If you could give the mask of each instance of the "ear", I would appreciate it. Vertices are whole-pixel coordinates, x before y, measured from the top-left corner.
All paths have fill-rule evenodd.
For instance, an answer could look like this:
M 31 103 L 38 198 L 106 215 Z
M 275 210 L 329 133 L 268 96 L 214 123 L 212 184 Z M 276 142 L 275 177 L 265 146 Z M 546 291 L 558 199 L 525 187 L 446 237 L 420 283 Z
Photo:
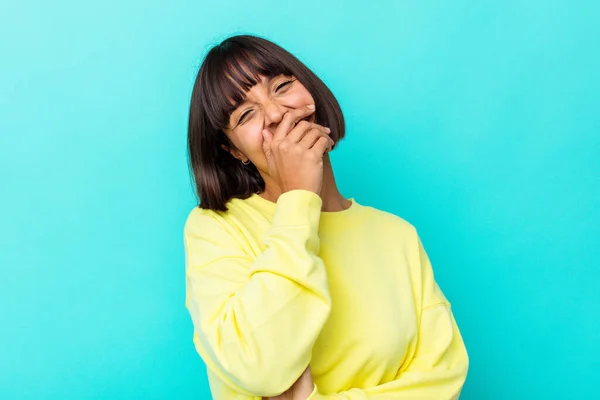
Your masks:
M 224 150 L 228 152 L 235 158 L 242 162 L 246 162 L 248 159 L 244 154 L 234 147 L 229 147 L 223 144 L 222 143 L 221 148 Z

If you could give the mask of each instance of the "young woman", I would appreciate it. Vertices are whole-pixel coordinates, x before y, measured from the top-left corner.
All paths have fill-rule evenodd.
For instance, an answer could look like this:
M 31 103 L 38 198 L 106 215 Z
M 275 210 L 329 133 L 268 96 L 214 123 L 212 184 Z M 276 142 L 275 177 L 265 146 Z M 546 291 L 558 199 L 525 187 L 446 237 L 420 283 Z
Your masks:
M 270 41 L 254 36 L 231 36 L 208 52 L 198 73 L 191 100 L 188 137 L 190 162 L 200 203 L 190 213 L 184 228 L 186 259 L 186 305 L 194 325 L 194 346 L 206 365 L 211 391 L 215 399 L 436 399 L 458 399 L 468 368 L 468 356 L 449 304 L 435 281 L 430 262 L 415 228 L 404 219 L 344 197 L 337 188 L 328 152 L 344 137 L 345 127 L 342 112 L 333 94 L 317 76 L 290 53 Z

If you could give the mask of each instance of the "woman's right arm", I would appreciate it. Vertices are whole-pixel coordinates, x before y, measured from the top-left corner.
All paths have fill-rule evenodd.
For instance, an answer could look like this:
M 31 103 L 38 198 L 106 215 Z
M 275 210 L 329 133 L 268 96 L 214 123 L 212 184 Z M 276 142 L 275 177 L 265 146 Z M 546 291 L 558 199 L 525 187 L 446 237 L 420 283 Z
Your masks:
M 290 388 L 310 363 L 312 348 L 330 312 L 331 305 L 325 268 L 319 256 L 318 228 L 322 201 L 319 195 L 307 190 L 293 190 L 284 193 L 279 197 L 271 227 L 263 237 L 265 251 L 254 258 L 245 252 L 225 221 L 204 210 L 195 209 L 186 222 L 184 233 L 186 256 L 186 304 L 194 325 L 194 340 L 197 350 L 208 367 L 228 385 L 241 394 L 266 397 L 277 395 Z

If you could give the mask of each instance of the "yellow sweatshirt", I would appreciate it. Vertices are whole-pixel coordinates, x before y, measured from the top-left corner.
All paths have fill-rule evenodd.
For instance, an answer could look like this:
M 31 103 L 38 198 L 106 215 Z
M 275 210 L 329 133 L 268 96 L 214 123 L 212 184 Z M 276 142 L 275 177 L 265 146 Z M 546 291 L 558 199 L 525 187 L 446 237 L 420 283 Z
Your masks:
M 322 200 L 317 194 L 302 189 L 283 193 L 275 204 L 255 194 L 246 200 L 232 199 L 225 214 L 194 207 L 183 228 L 186 257 L 186 305 L 194 326 L 193 342 L 207 369 L 210 387 L 214 400 L 258 399 L 279 394 L 289 389 L 310 363 L 315 386 L 308 399 L 429 399 L 434 400 L 457 399 L 467 374 L 468 356 L 448 301 L 435 282 L 429 259 L 414 227 L 402 218 L 358 203 L 353 198 L 351 208 L 336 212 L 321 212 Z

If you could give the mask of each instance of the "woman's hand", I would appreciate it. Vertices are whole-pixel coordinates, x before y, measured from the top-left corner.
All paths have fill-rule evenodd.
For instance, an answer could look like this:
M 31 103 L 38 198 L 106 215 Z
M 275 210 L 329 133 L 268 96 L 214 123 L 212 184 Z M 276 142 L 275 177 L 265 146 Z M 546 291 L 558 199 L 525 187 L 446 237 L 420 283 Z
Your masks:
M 312 392 L 314 388 L 314 385 L 311 373 L 310 366 L 307 367 L 307 368 L 295 383 L 286 391 L 278 396 L 265 398 L 265 400 L 306 400 Z
M 301 119 L 314 112 L 314 106 L 311 108 L 307 107 L 287 112 L 283 117 L 274 134 L 265 129 L 263 131 L 263 150 L 267 159 L 269 175 L 274 178 L 283 193 L 295 189 L 302 189 L 312 191 L 319 194 L 322 188 L 323 170 L 323 155 L 334 145 L 334 141 L 329 137 L 330 129 Z

